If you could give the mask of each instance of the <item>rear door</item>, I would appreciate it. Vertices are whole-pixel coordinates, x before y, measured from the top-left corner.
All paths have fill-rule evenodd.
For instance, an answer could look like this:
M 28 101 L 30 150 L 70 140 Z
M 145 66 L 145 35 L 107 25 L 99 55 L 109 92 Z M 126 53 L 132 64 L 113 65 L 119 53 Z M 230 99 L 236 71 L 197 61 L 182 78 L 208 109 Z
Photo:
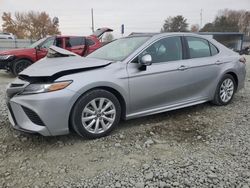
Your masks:
M 189 60 L 186 61 L 190 75 L 190 78 L 189 78 L 192 83 L 190 86 L 191 90 L 190 97 L 196 99 L 206 99 L 210 96 L 213 95 L 213 90 L 210 88 L 213 88 L 217 81 L 220 70 L 220 66 L 218 52 L 219 52 L 217 48 L 211 43 L 207 40 L 203 38 L 196 37 L 190 36 L 186 36 L 185 39 L 187 49 L 189 56 Z
M 83 55 L 87 55 L 91 53 L 97 49 L 101 47 L 101 43 L 100 43 L 99 39 L 97 39 L 94 37 L 86 37 L 86 44 L 87 48 L 85 54 Z
M 85 37 L 65 37 L 65 49 L 77 54 L 81 56 L 83 56 L 85 52 L 86 48 L 85 41 Z

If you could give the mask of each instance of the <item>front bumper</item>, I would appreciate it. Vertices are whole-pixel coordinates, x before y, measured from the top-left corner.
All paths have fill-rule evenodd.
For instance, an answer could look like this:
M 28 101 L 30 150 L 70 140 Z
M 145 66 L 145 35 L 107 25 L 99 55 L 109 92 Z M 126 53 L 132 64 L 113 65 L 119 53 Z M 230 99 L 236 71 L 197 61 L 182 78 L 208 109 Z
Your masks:
M 9 62 L 5 61 L 0 61 L 0 69 L 6 69 L 8 66 Z
M 29 118 L 24 112 L 20 106 L 20 105 L 13 103 L 9 103 L 8 106 L 8 114 L 9 120 L 13 128 L 20 131 L 30 133 L 38 133 L 45 136 L 50 136 L 51 134 L 47 128 L 47 127 L 37 125 L 31 122 Z
M 9 70 L 11 65 L 15 60 L 16 59 L 12 58 L 10 59 L 4 60 L 0 60 L 0 69 L 2 69 Z
M 36 94 L 30 95 L 16 95 L 9 100 L 7 99 L 8 108 L 9 110 L 9 120 L 12 124 L 13 128 L 22 131 L 32 133 L 38 133 L 44 136 L 52 136 L 68 134 L 69 132 L 69 118 L 71 109 L 74 103 L 74 98 L 78 97 L 78 93 L 65 89 L 63 90 L 47 93 Z M 24 109 L 29 109 L 34 115 L 30 114 Z M 41 123 L 40 124 L 38 120 L 34 120 L 34 116 L 37 115 L 35 118 L 39 118 Z

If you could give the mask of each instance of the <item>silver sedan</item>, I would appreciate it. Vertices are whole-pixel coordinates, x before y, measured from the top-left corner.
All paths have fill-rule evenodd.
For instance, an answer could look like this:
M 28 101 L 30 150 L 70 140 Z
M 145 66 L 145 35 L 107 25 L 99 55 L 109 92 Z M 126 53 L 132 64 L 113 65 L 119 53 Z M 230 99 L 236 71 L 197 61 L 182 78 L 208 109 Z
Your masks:
M 66 134 L 73 130 L 81 136 L 92 138 L 102 137 L 110 133 L 118 124 L 121 119 L 130 119 L 194 105 L 210 101 L 217 105 L 227 105 L 233 99 L 234 93 L 244 87 L 244 83 L 246 71 L 245 66 L 245 59 L 216 41 L 199 35 L 189 33 L 164 33 L 160 34 L 136 34 L 116 40 L 95 51 L 85 58 L 81 57 L 62 49 L 52 46 L 47 57 L 34 64 L 22 72 L 16 80 L 7 87 L 7 100 L 10 121 L 14 128 L 23 131 L 34 133 L 39 133 L 45 136 L 50 136 Z

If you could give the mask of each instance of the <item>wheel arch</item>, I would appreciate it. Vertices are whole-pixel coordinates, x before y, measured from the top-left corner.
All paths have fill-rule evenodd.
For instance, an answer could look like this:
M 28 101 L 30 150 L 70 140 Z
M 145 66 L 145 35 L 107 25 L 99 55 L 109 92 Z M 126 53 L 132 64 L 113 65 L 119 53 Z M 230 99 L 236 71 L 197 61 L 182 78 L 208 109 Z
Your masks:
M 238 87 L 238 78 L 237 74 L 232 71 L 230 71 L 225 73 L 226 74 L 227 74 L 231 75 L 234 79 L 236 83 L 236 91 Z
M 26 60 L 32 62 L 30 63 L 34 63 L 35 62 L 31 59 L 27 57 L 18 57 L 20 58 L 16 58 L 14 61 L 14 62 L 22 60 Z
M 126 110 L 127 108 L 125 100 L 121 93 L 117 90 L 111 87 L 103 86 L 99 87 L 97 87 L 92 89 L 92 90 L 97 89 L 101 89 L 106 90 L 110 92 L 116 96 L 121 106 L 121 118 L 124 119 L 126 118 Z
M 12 61 L 9 63 L 8 62 L 8 67 L 11 68 L 13 68 L 14 63 L 21 60 L 25 60 L 30 61 L 33 65 L 34 61 L 32 61 L 32 59 L 25 57 L 18 57 L 16 58 Z
M 17 58 L 10 63 L 9 66 L 12 70 L 14 65 L 14 64 L 19 61 L 24 60 L 29 61 L 32 65 L 34 63 L 31 59 L 24 57 L 19 57 L 21 58 Z
M 16 72 L 16 68 L 18 62 L 19 65 L 19 62 L 24 61 L 29 62 L 29 63 L 28 67 L 29 66 L 33 64 L 33 61 L 28 58 L 18 58 L 20 59 L 15 59 L 9 66 L 9 67 L 11 71 L 14 75 L 14 76 L 18 76 L 19 72 Z

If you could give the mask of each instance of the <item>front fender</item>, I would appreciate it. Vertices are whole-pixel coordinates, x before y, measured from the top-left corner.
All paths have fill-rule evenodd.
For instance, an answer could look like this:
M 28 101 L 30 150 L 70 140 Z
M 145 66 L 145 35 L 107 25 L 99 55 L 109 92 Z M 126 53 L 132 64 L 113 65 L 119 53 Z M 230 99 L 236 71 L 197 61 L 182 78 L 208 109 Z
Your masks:
M 110 82 L 106 82 L 104 81 L 102 82 L 97 82 L 89 84 L 83 87 L 77 91 L 75 92 L 77 92 L 76 96 L 78 96 L 78 97 L 82 95 L 91 90 L 99 88 L 109 88 L 116 91 L 117 92 L 122 96 L 124 100 L 126 105 L 126 109 L 130 109 L 128 107 L 129 105 L 127 101 L 129 101 L 128 95 L 129 97 L 129 91 L 124 89 L 124 88 L 116 84 Z M 78 98 L 75 100 L 76 101 Z
M 66 88 L 68 89 L 74 92 L 75 92 L 75 96 L 72 98 L 74 104 L 80 96 L 84 94 L 90 90 L 97 88 L 105 88 L 113 90 L 115 90 L 115 93 L 119 93 L 119 94 L 124 100 L 126 107 L 126 109 L 130 109 L 129 106 L 129 88 L 127 71 L 126 70 L 123 66 L 127 66 L 125 64 L 117 63 L 105 67 L 88 71 L 73 74 L 67 75 L 64 76 L 57 79 L 57 81 L 69 80 L 73 80 L 72 84 L 71 84 Z

